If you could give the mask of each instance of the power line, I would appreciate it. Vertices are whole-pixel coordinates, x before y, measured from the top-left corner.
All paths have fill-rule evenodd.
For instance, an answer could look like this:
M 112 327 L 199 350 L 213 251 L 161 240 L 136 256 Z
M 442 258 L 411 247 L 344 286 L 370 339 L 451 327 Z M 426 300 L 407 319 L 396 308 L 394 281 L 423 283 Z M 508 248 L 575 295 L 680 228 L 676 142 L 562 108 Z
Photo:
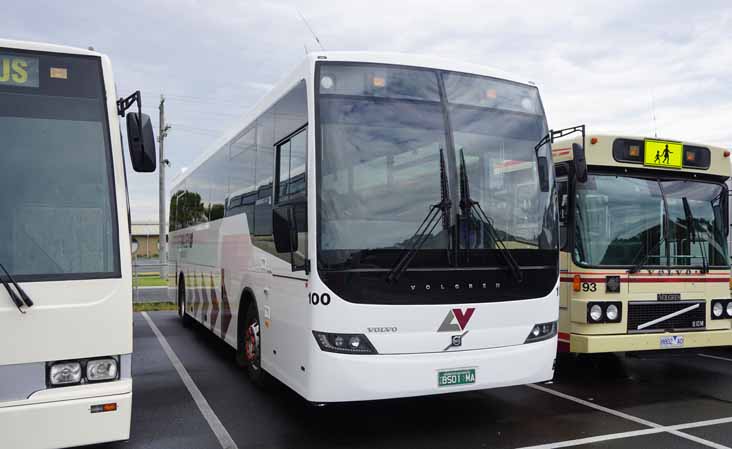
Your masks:
M 177 94 L 169 94 L 165 93 L 166 100 L 186 103 L 201 104 L 225 105 L 236 106 L 241 106 L 243 104 L 240 102 L 226 100 L 214 97 L 207 97 Z M 160 93 L 148 90 L 141 90 L 142 94 L 153 96 L 159 96 Z

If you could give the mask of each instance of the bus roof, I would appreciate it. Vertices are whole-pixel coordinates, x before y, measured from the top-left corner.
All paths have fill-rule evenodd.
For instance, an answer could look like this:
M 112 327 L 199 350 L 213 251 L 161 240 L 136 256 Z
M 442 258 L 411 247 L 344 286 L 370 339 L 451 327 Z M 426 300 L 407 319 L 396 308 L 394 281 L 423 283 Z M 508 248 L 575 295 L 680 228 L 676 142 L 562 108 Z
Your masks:
M 234 139 L 260 115 L 294 87 L 297 83 L 313 74 L 315 63 L 321 61 L 354 62 L 400 65 L 453 71 L 491 77 L 517 83 L 536 87 L 535 83 L 489 67 L 430 56 L 387 52 L 335 51 L 319 51 L 309 53 L 286 77 L 281 80 L 251 108 L 238 119 L 232 129 L 224 133 L 202 152 L 185 172 L 179 173 L 172 178 L 170 186 L 174 188 L 182 182 L 211 156 L 229 142 Z
M 732 171 L 732 165 L 729 156 L 725 156 L 726 148 L 695 142 L 660 138 L 629 135 L 595 134 L 586 134 L 585 145 L 586 143 L 585 155 L 588 166 L 603 167 L 617 167 L 653 170 L 671 172 L 688 172 L 707 175 L 729 177 Z M 624 139 L 643 142 L 647 140 L 664 141 L 678 143 L 682 143 L 685 147 L 689 146 L 700 147 L 709 149 L 711 158 L 709 168 L 697 168 L 686 166 L 680 169 L 648 166 L 643 164 L 643 161 L 635 162 L 626 162 L 616 160 L 613 155 L 613 144 L 618 139 Z M 572 143 L 581 143 L 581 135 L 571 139 L 557 140 L 552 146 L 553 159 L 555 164 L 573 160 Z
M 0 48 L 9 48 L 21 50 L 38 51 L 45 52 L 71 54 L 91 56 L 105 56 L 99 52 L 75 47 L 46 43 L 14 40 L 4 39 L 0 39 Z

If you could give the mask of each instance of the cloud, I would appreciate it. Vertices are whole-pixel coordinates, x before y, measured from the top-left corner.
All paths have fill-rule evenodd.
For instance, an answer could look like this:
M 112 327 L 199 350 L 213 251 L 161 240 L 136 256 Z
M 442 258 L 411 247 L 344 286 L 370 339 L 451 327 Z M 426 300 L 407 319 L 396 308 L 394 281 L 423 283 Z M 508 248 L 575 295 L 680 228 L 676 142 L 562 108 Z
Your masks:
M 171 176 L 190 164 L 302 58 L 306 47 L 315 50 L 318 46 L 297 13 L 300 9 L 327 50 L 396 51 L 427 54 L 495 67 L 535 81 L 540 87 L 551 127 L 557 128 L 585 122 L 592 130 L 662 136 L 728 146 L 732 140 L 732 108 L 728 91 L 732 81 L 732 4 L 725 1 L 694 2 L 674 1 L 576 1 L 572 2 L 444 1 L 246 1 L 147 0 L 136 4 L 92 1 L 75 2 L 73 8 L 62 2 L 21 2 L 3 14 L 4 36 L 84 46 L 92 45 L 112 58 L 120 95 L 142 89 L 144 109 L 157 127 L 157 108 L 160 94 L 166 94 L 166 118 L 173 126 L 165 145 Z M 130 192 L 134 218 L 157 219 L 157 176 L 130 174 Z

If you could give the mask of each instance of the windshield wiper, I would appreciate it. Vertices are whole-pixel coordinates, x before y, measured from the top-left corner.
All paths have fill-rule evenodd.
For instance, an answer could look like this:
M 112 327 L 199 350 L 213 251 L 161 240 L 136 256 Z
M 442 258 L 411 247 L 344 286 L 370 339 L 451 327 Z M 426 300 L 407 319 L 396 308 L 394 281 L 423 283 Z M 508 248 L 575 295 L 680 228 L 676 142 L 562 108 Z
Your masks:
M 461 147 L 460 152 L 460 185 L 461 193 L 460 206 L 462 213 L 468 220 L 469 227 L 473 219 L 474 212 L 479 221 L 486 225 L 489 236 L 504 259 L 514 279 L 517 283 L 521 283 L 523 279 L 523 274 L 520 266 L 515 259 L 502 240 L 498 237 L 498 233 L 493 224 L 493 220 L 486 214 L 478 202 L 473 200 L 470 195 L 469 186 L 469 181 L 466 168 L 463 149 Z M 470 236 L 468 234 L 467 251 L 470 252 Z
M 26 313 L 22 306 L 29 308 L 33 306 L 33 302 L 30 298 L 9 273 L 1 263 L 0 267 L 6 276 L 0 276 L 0 280 L 8 293 L 11 299 L 21 313 Z M 17 291 L 17 293 L 11 288 L 10 283 Z
M 628 273 L 633 274 L 639 272 L 641 268 L 645 265 L 651 257 L 656 257 L 650 254 L 654 252 L 660 247 L 661 242 L 666 242 L 668 246 L 668 239 L 665 232 L 662 237 L 644 254 L 644 249 L 642 244 L 639 251 L 633 259 L 635 262 L 638 258 L 642 258 L 638 262 L 633 265 L 628 271 Z M 660 254 L 658 257 L 661 258 Z
M 427 216 L 420 225 L 415 233 L 409 240 L 411 243 L 410 247 L 406 249 L 391 270 L 387 276 L 387 282 L 396 282 L 407 268 L 416 255 L 418 250 L 422 247 L 432 234 L 437 225 L 442 221 L 442 227 L 449 232 L 450 224 L 450 213 L 452 204 L 449 198 L 448 185 L 443 148 L 440 148 L 440 169 L 441 201 L 431 206 Z
M 697 235 L 694 222 L 694 218 L 687 197 L 683 197 L 682 200 L 683 207 L 687 222 L 687 226 L 689 230 L 689 234 L 691 241 L 695 243 L 699 243 L 702 261 L 702 272 L 707 274 L 708 270 L 707 261 L 707 257 L 705 253 L 703 243 L 701 239 L 697 239 Z
M 659 249 L 662 242 L 666 242 L 667 265 L 670 264 L 668 253 L 668 251 L 670 244 L 670 239 L 668 234 L 670 227 L 668 206 L 666 196 L 662 185 L 659 179 L 656 179 L 663 203 L 664 216 L 662 226 L 664 231 L 662 236 L 654 245 L 654 246 L 643 254 L 643 246 L 642 242 L 639 251 L 633 259 L 633 266 L 628 271 L 629 274 L 637 273 L 648 261 L 652 257 L 651 252 L 652 253 Z M 635 261 L 639 258 L 641 258 L 636 264 Z M 660 264 L 660 252 L 659 254 L 659 266 Z

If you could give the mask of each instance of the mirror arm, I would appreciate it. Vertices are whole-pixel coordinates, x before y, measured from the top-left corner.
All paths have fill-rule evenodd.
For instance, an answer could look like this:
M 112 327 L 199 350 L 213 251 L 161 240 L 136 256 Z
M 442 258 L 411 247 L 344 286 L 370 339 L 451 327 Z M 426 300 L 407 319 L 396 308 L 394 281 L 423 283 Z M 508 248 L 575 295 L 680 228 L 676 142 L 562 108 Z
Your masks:
M 544 145 L 548 143 L 554 143 L 555 139 L 564 137 L 579 131 L 582 135 L 582 143 L 583 149 L 585 146 L 585 130 L 586 126 L 584 124 L 576 126 L 562 129 L 558 130 L 550 130 L 537 144 L 534 149 L 537 154 L 540 148 Z
M 120 97 L 117 101 L 117 112 L 119 116 L 124 117 L 127 110 L 132 107 L 133 104 L 137 103 L 138 115 L 140 118 L 138 121 L 138 127 L 139 135 L 142 136 L 142 123 L 141 98 L 141 94 L 139 90 L 133 93 L 125 98 Z

